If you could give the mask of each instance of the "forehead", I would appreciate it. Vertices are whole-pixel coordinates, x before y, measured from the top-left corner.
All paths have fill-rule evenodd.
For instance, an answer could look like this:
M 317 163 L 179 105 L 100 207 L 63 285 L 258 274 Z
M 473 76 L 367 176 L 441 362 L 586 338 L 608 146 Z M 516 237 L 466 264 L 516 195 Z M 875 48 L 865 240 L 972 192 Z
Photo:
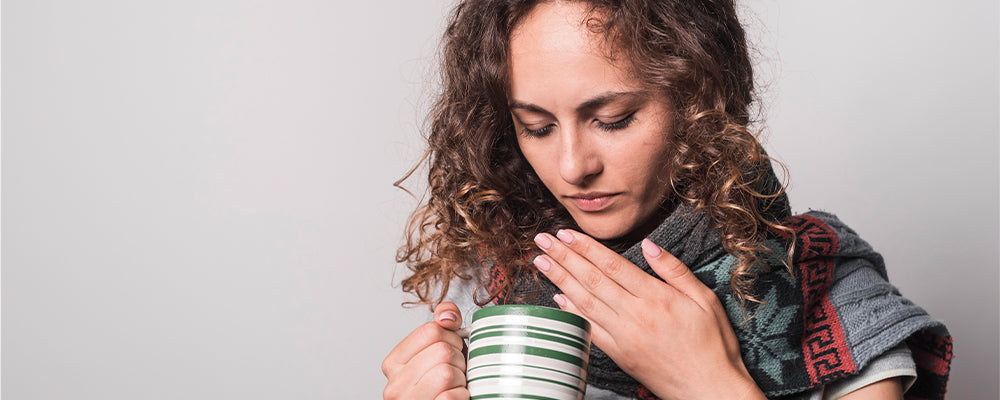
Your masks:
M 575 2 L 546 2 L 538 5 L 521 20 L 512 32 L 509 53 L 509 66 L 511 74 L 511 97 L 532 96 L 557 93 L 563 97 L 576 95 L 585 96 L 588 91 L 631 90 L 640 89 L 638 83 L 631 78 L 622 62 L 611 58 L 612 52 L 604 34 L 593 28 L 595 19 L 599 19 L 601 14 L 591 11 L 589 6 Z
M 602 35 L 595 30 L 589 28 L 593 20 L 598 19 L 601 15 L 590 11 L 588 7 L 580 3 L 550 2 L 545 2 L 537 5 L 522 18 L 514 28 L 511 35 L 511 46 L 512 50 L 517 47 L 546 51 L 562 51 L 573 49 L 578 51 L 605 50 L 605 45 Z

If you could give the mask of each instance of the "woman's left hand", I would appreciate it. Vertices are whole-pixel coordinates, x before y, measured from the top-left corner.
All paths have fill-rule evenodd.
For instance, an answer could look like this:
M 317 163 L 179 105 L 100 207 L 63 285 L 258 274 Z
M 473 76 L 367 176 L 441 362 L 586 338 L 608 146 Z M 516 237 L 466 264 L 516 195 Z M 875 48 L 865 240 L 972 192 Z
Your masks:
M 535 242 L 547 254 L 538 256 L 534 262 L 537 268 L 564 292 L 554 298 L 563 309 L 579 314 L 592 322 L 592 341 L 612 358 L 620 367 L 662 399 L 765 398 L 747 371 L 740 356 L 739 345 L 721 302 L 682 262 L 646 238 L 642 244 L 643 254 L 651 267 L 664 281 L 651 276 L 623 257 L 586 235 L 570 230 L 562 230 L 557 233 L 558 239 L 547 233 L 536 235 Z

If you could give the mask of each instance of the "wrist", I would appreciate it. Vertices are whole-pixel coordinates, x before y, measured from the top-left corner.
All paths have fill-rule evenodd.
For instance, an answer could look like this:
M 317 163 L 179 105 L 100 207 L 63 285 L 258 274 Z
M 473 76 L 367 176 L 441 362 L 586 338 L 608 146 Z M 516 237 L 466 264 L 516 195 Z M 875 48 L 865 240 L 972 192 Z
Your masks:
M 732 379 L 734 385 L 729 393 L 731 398 L 743 400 L 768 400 L 762 391 L 757 385 L 749 373 L 742 361 L 742 358 L 738 362 L 738 369 L 736 370 L 736 374 Z M 736 396 L 732 396 L 732 394 L 737 394 Z
M 742 391 L 738 391 L 733 393 L 740 393 L 739 396 L 735 397 L 736 399 L 745 400 L 767 400 L 767 398 L 762 391 L 756 384 L 753 380 L 748 378 Z
M 740 375 L 731 379 L 725 384 L 720 384 L 708 386 L 713 388 L 709 396 L 704 398 L 721 399 L 754 400 L 767 400 L 762 390 L 757 386 L 755 381 L 748 375 Z
M 723 374 L 715 375 L 711 381 L 695 383 L 690 381 L 694 385 L 685 385 L 688 387 L 682 390 L 683 394 L 678 391 L 676 386 L 666 385 L 659 385 L 653 382 L 640 382 L 655 395 L 662 399 L 692 399 L 745 400 L 768 400 L 761 389 L 757 386 L 755 381 L 747 374 L 738 374 Z

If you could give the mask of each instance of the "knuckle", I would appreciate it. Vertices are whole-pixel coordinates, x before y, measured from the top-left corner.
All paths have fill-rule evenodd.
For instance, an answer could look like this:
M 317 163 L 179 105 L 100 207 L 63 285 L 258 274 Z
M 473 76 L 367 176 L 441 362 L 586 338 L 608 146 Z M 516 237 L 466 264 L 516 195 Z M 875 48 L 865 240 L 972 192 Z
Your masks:
M 690 279 L 697 280 L 692 271 L 683 263 L 679 260 L 675 260 L 671 265 L 671 272 L 675 279 Z
M 577 308 L 585 314 L 591 314 L 596 308 L 596 301 L 594 297 L 590 296 L 586 296 L 577 303 Z
M 553 244 L 549 249 L 545 251 L 545 254 L 549 255 L 550 257 L 558 262 L 563 260 L 566 257 L 567 251 L 566 247 L 563 245 L 559 245 L 563 242 L 557 242 L 560 244 Z
M 381 370 L 383 374 L 386 378 L 389 378 L 390 374 L 390 369 L 391 371 L 390 364 L 388 358 L 385 358 L 381 364 Z
M 689 272 L 686 268 L 682 268 L 683 265 L 679 263 L 668 263 L 665 267 L 665 272 L 663 278 L 669 281 L 675 281 L 682 277 Z
M 447 388 L 451 383 L 456 381 L 458 377 L 457 369 L 447 364 L 437 364 L 430 372 L 432 375 L 433 382 L 441 388 Z
M 447 362 L 451 360 L 453 353 L 453 349 L 448 343 L 444 342 L 436 342 L 427 348 L 427 350 L 430 354 L 429 355 L 434 361 L 439 362 Z
M 567 274 L 561 273 L 557 269 L 553 268 L 545 277 L 558 287 L 562 287 L 566 283 L 568 278 Z
M 591 270 L 586 272 L 581 280 L 587 287 L 594 288 L 600 286 L 604 279 L 604 274 L 597 270 Z
M 721 301 L 714 293 L 710 293 L 708 297 L 707 302 L 709 306 L 713 312 L 728 321 L 727 311 Z
M 593 242 L 586 240 L 582 240 L 578 239 L 573 242 L 572 246 L 578 253 L 585 254 L 589 253 L 593 248 Z
M 691 296 L 698 304 L 702 305 L 711 309 L 715 309 L 717 307 L 721 307 L 721 302 L 714 292 L 706 287 L 704 288 L 700 288 L 692 291 Z
M 389 382 L 386 386 L 383 391 L 383 399 L 390 400 L 402 398 L 401 393 L 397 386 L 393 382 Z
M 621 275 L 625 267 L 624 263 L 618 262 L 613 261 L 605 264 L 605 273 L 609 276 L 616 277 Z
M 419 327 L 419 335 L 424 341 L 428 342 L 432 342 L 439 341 L 443 339 L 443 329 L 436 323 L 432 321 L 424 324 Z
M 552 246 L 552 248 L 546 253 L 549 257 L 550 262 L 559 266 L 567 265 L 569 261 L 569 250 L 564 246 Z
M 722 308 L 722 303 L 718 296 L 710 289 L 709 290 L 707 287 L 697 292 L 703 297 L 705 302 L 711 306 L 711 307 L 715 307 Z

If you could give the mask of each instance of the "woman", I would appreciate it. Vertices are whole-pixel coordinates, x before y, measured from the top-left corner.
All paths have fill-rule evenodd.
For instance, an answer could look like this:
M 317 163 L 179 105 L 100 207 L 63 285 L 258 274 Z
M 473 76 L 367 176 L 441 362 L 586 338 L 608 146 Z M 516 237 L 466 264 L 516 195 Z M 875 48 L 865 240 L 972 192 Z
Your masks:
M 486 304 L 523 303 L 557 306 L 584 316 L 595 326 L 587 398 L 897 398 L 918 377 L 908 396 L 943 398 L 952 341 L 942 325 L 905 300 L 886 282 L 881 257 L 831 214 L 790 215 L 787 200 L 758 141 L 749 131 L 753 78 L 743 32 L 731 1 L 465 1 L 457 7 L 444 37 L 443 92 L 433 111 L 428 153 L 430 198 L 411 218 L 410 237 L 398 256 L 414 271 L 402 284 L 423 303 L 436 305 L 433 320 L 410 333 L 384 360 L 385 398 L 467 399 L 462 341 L 455 332 L 461 325 L 461 313 Z

